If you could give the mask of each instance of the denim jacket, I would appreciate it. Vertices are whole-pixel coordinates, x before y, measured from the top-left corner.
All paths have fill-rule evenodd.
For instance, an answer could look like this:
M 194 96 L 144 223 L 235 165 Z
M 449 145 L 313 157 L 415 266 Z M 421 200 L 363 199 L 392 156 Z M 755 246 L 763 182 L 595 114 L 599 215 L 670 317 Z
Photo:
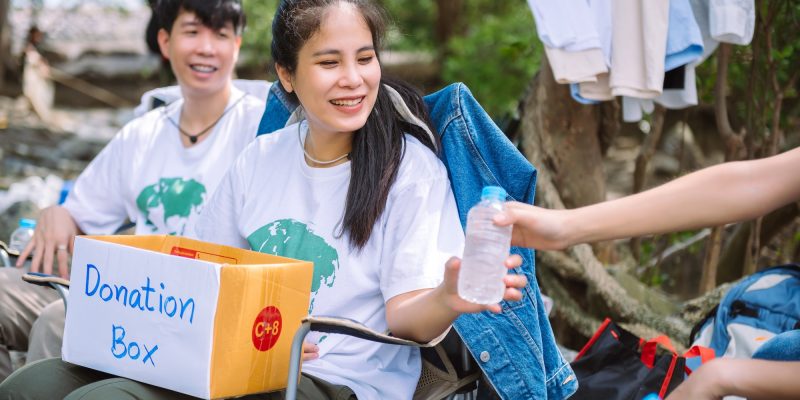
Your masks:
M 518 302 L 502 302 L 502 314 L 486 312 L 462 315 L 454 323 L 455 328 L 496 391 L 504 399 L 561 399 L 569 397 L 577 390 L 578 383 L 572 370 L 559 351 L 546 315 L 534 269 L 535 263 L 532 249 L 513 247 L 512 252 L 523 257 L 523 265 L 514 272 L 526 275 L 530 284 L 523 289 L 523 299 Z M 464 84 L 456 83 L 424 98 L 437 132 L 441 135 L 442 147 L 440 156 L 448 171 L 462 226 L 466 226 L 467 211 L 479 201 L 482 187 L 488 185 L 503 186 L 513 200 L 533 204 L 537 171 L 505 136 L 477 102 Z M 296 106 L 275 83 L 270 91 L 265 112 L 257 134 L 269 133 L 283 127 Z

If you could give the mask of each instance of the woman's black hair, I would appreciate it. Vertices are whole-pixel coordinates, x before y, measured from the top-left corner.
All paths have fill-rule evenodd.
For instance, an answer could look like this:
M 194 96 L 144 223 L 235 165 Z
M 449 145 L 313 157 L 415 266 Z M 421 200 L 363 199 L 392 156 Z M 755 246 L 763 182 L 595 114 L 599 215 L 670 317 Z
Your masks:
M 389 94 L 383 85 L 388 85 L 399 93 L 412 113 L 426 124 L 431 132 L 435 132 L 420 93 L 407 83 L 385 77 L 382 72 L 381 82 L 374 107 L 368 117 L 365 125 L 354 133 L 351 154 L 351 175 L 342 224 L 343 233 L 349 234 L 349 244 L 358 249 L 363 248 L 369 240 L 375 223 L 383 213 L 390 190 L 397 176 L 405 148 L 405 134 L 411 135 L 435 152 L 438 147 L 438 134 L 432 138 L 421 128 L 406 121 L 395 109 Z M 300 49 L 319 30 L 326 11 L 332 5 L 347 3 L 354 5 L 360 12 L 371 32 L 374 46 L 377 54 L 384 36 L 387 21 L 384 10 L 370 0 L 282 0 L 276 12 L 272 27 L 272 46 L 271 50 L 273 61 L 293 75 L 296 71 Z M 296 95 L 283 90 L 287 95 L 297 101 Z
M 152 9 L 154 15 L 158 21 L 158 27 L 170 32 L 179 13 L 182 10 L 195 13 L 200 20 L 202 24 L 215 30 L 222 28 L 229 22 L 233 25 L 234 30 L 237 34 L 241 34 L 245 27 L 246 23 L 246 18 L 241 0 L 157 0 Z

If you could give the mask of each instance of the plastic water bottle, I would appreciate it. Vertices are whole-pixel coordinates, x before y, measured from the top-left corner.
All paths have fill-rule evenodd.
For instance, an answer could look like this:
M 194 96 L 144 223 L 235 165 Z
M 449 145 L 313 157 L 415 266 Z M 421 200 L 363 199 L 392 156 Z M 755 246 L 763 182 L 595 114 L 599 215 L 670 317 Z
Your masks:
M 458 283 L 458 294 L 464 299 L 470 302 L 480 304 L 492 304 L 501 301 L 505 290 L 503 279 L 507 272 L 504 262 L 509 255 L 512 226 L 500 227 L 493 224 L 493 216 L 502 211 L 507 194 L 503 188 L 495 186 L 488 186 L 483 188 L 480 202 L 468 212 L 465 246 Z
M 10 238 L 9 247 L 11 249 L 20 252 L 24 250 L 24 249 L 32 238 L 34 234 L 34 229 L 36 225 L 36 221 L 32 219 L 20 219 L 18 227 L 13 231 Z

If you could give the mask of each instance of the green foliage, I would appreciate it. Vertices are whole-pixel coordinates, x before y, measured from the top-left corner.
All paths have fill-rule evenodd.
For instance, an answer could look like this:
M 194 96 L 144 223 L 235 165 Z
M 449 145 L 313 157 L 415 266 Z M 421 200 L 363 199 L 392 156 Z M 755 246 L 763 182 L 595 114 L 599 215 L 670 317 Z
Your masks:
M 408 51 L 435 51 L 436 45 L 434 35 L 434 30 L 437 12 L 435 2 L 430 0 L 380 0 L 386 10 L 392 22 L 392 26 L 388 34 L 389 47 L 395 50 Z
M 491 2 L 495 12 L 483 14 L 480 7 L 473 9 L 478 16 L 469 19 L 469 26 L 465 36 L 453 38 L 448 47 L 448 55 L 443 64 L 442 78 L 444 82 L 463 81 L 468 85 L 477 99 L 490 114 L 496 118 L 509 114 L 516 114 L 518 101 L 540 64 L 543 51 L 542 46 L 536 35 L 532 14 L 524 0 L 510 0 L 502 2 Z
M 798 95 L 797 84 L 789 86 L 790 78 L 800 70 L 800 50 L 797 39 L 800 34 L 800 2 L 777 1 L 773 2 L 756 2 L 757 13 L 754 36 L 750 46 L 732 46 L 733 51 L 729 64 L 728 78 L 729 117 L 736 131 L 743 126 L 756 150 L 763 146 L 768 137 L 773 125 L 773 114 L 777 106 L 777 94 L 775 85 L 785 91 L 779 123 L 784 126 L 793 119 L 792 106 L 797 104 Z M 703 103 L 710 104 L 714 103 L 714 87 L 717 77 L 717 57 L 713 56 L 697 67 L 697 82 L 699 99 Z M 792 130 L 786 130 L 787 135 L 793 134 Z
M 435 32 L 437 11 L 436 2 L 429 0 L 380 0 L 393 22 L 388 34 L 388 47 L 394 50 L 443 53 L 441 82 L 461 81 L 466 83 L 476 97 L 490 114 L 497 118 L 516 113 L 517 103 L 532 77 L 539 67 L 543 49 L 536 35 L 533 18 L 525 0 L 464 0 L 463 34 L 455 36 L 450 42 L 440 47 L 436 42 Z M 279 0 L 247 0 L 244 4 L 248 19 L 248 25 L 243 40 L 241 62 L 245 65 L 268 69 L 270 61 L 271 24 Z
M 241 53 L 241 62 L 247 65 L 257 65 L 266 68 L 270 63 L 271 27 L 274 14 L 280 0 L 245 0 L 244 6 L 247 17 L 247 26 L 243 38 Z

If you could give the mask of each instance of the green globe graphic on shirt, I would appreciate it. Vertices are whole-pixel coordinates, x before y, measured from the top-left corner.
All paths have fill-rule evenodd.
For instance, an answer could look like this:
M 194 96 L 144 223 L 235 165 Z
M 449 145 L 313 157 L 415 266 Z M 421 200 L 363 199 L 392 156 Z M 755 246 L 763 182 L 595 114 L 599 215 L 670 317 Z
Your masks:
M 338 252 L 321 237 L 313 233 L 306 224 L 290 219 L 284 219 L 272 222 L 260 228 L 251 234 L 247 239 L 252 249 L 259 252 L 313 262 L 314 268 L 312 277 L 311 298 L 309 313 L 313 310 L 316 295 L 322 287 L 332 287 L 336 278 L 336 272 L 339 267 Z
M 161 178 L 158 183 L 145 187 L 137 198 L 136 203 L 138 208 L 146 219 L 145 224 L 155 232 L 164 232 L 173 235 L 183 235 L 190 215 L 199 213 L 199 208 L 203 203 L 206 193 L 206 187 L 193 179 L 185 180 L 181 178 Z

